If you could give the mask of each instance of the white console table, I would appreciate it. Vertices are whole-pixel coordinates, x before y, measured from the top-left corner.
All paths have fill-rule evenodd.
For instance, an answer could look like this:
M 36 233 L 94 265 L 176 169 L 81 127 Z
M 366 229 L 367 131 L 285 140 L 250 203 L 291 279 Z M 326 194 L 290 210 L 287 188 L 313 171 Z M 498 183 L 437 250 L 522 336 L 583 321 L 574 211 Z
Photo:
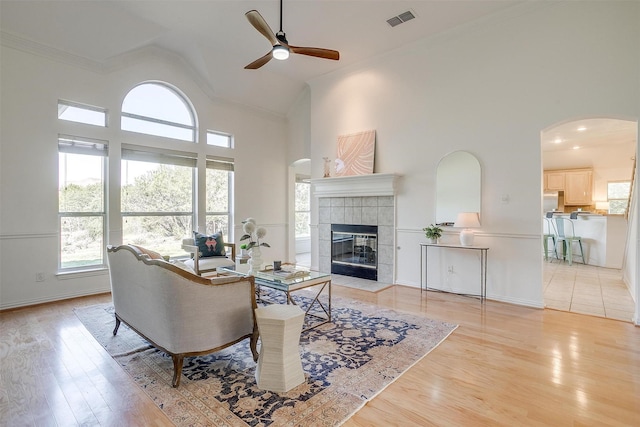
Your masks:
M 480 295 L 470 294 L 460 294 L 458 295 L 480 297 L 482 303 L 486 298 L 486 286 L 488 247 L 466 246 L 450 244 L 421 243 L 421 284 L 420 282 L 421 292 L 431 290 L 443 292 L 455 293 L 435 288 L 429 288 L 428 283 L 428 256 L 429 248 L 434 248 L 460 250 L 471 250 L 480 252 Z

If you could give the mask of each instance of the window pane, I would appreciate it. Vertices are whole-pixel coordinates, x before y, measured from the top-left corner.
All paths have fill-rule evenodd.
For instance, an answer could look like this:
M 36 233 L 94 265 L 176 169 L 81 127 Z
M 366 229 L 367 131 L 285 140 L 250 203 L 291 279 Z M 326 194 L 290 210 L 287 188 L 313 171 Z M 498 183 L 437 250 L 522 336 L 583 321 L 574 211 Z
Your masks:
M 228 229 L 229 231 L 229 215 L 206 215 L 206 229 L 208 234 L 212 234 L 216 232 L 222 232 L 225 242 L 228 242 L 229 236 Z
M 626 212 L 627 206 L 627 200 L 625 199 L 621 200 L 620 199 L 616 200 L 610 200 L 609 203 L 609 209 L 608 213 L 611 214 L 623 214 Z
M 104 216 L 63 217 L 61 219 L 60 229 L 61 235 L 61 246 L 60 263 L 61 268 L 71 268 L 87 266 L 98 266 L 103 264 L 103 249 L 105 245 L 103 236 L 104 226 Z
M 228 148 L 231 147 L 231 136 L 226 134 L 216 132 L 208 131 L 207 134 L 207 144 L 217 146 L 224 147 Z
M 72 105 L 62 102 L 58 102 L 58 119 L 87 124 L 105 127 L 106 125 L 106 110 L 100 110 L 88 107 L 84 108 L 78 105 Z
M 128 160 L 122 160 L 121 195 L 121 211 L 126 212 L 193 212 L 192 194 L 193 184 L 193 167 L 169 165 Z
M 133 118 L 123 116 L 121 127 L 124 130 L 151 135 L 164 137 L 187 141 L 194 141 L 193 129 L 187 129 L 175 126 Z
M 192 219 L 191 215 L 178 216 L 168 216 L 126 216 L 123 220 L 123 243 L 128 244 L 135 244 L 158 252 L 163 255 L 176 256 L 182 256 L 186 254 L 181 247 L 182 239 L 192 235 Z
M 305 237 L 310 235 L 310 214 L 307 212 L 295 212 L 295 237 Z
M 154 83 L 146 83 L 135 87 L 127 94 L 123 102 L 122 107 L 123 112 L 186 125 L 194 126 L 193 116 L 183 97 L 165 85 Z
M 630 191 L 630 182 L 608 182 L 608 199 L 625 199 L 629 197 Z
M 230 177 L 230 173 L 227 171 L 211 169 L 206 169 L 206 212 L 229 212 L 229 199 Z
M 310 211 L 310 183 L 295 183 L 295 211 Z
M 59 212 L 104 212 L 104 157 L 65 153 L 59 153 Z

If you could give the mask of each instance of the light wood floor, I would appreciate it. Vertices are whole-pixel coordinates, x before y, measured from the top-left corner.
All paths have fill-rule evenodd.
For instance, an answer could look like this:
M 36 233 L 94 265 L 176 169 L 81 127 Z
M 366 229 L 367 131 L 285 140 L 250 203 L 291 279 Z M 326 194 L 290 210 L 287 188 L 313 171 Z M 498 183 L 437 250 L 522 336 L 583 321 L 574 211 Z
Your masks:
M 640 329 L 627 322 L 551 310 L 532 309 L 490 301 L 483 305 L 477 299 L 438 293 L 421 294 L 419 289 L 397 286 L 374 293 L 334 285 L 334 295 L 351 297 L 388 307 L 458 324 L 453 334 L 347 421 L 345 427 L 381 426 L 638 426 L 640 418 Z M 110 301 L 109 294 L 66 301 L 0 313 L 0 426 L 75 426 L 167 426 L 172 424 L 86 330 L 73 313 L 74 307 Z

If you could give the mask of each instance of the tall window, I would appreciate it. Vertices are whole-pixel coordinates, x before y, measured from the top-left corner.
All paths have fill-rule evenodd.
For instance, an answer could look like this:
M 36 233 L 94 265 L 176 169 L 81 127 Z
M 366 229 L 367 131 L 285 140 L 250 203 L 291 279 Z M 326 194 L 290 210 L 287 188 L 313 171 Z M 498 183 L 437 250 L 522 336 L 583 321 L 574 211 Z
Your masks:
M 233 185 L 233 175 L 234 165 L 232 159 L 212 158 L 208 158 L 206 164 L 206 229 L 207 233 L 222 232 L 225 239 L 230 240 L 229 228 L 231 221 L 231 197 Z
M 295 238 L 310 237 L 310 183 L 308 178 L 297 177 L 295 187 Z
M 123 218 L 123 243 L 137 244 L 169 256 L 185 254 L 181 248 L 181 239 L 191 234 L 194 211 L 194 174 L 196 163 L 196 155 L 166 150 L 153 150 L 145 148 L 123 145 L 121 176 L 121 211 Z
M 196 142 L 197 132 L 193 110 L 187 100 L 175 90 L 162 83 L 151 82 L 141 84 L 132 89 L 124 99 L 122 107 L 122 120 L 121 129 L 151 135 L 177 139 L 185 141 Z
M 64 270 L 106 265 L 104 254 L 106 227 L 106 205 L 105 201 L 106 189 L 106 176 L 107 142 L 103 141 L 61 135 L 58 139 L 59 159 L 59 228 L 60 232 L 59 269 Z
M 631 181 L 623 181 L 619 182 L 608 182 L 608 192 L 609 210 L 609 214 L 625 214 L 627 209 L 629 200 L 631 185 Z

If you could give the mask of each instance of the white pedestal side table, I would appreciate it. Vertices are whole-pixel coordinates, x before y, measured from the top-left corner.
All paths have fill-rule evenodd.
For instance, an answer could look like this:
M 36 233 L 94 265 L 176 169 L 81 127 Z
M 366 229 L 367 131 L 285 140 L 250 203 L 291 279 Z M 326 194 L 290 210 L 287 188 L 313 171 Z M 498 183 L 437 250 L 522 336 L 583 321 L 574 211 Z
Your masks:
M 258 388 L 278 392 L 285 392 L 304 382 L 305 380 L 300 358 L 299 341 L 305 315 L 304 311 L 295 305 L 283 304 L 272 304 L 267 306 L 256 308 L 255 313 L 261 341 L 261 347 L 255 375 Z

